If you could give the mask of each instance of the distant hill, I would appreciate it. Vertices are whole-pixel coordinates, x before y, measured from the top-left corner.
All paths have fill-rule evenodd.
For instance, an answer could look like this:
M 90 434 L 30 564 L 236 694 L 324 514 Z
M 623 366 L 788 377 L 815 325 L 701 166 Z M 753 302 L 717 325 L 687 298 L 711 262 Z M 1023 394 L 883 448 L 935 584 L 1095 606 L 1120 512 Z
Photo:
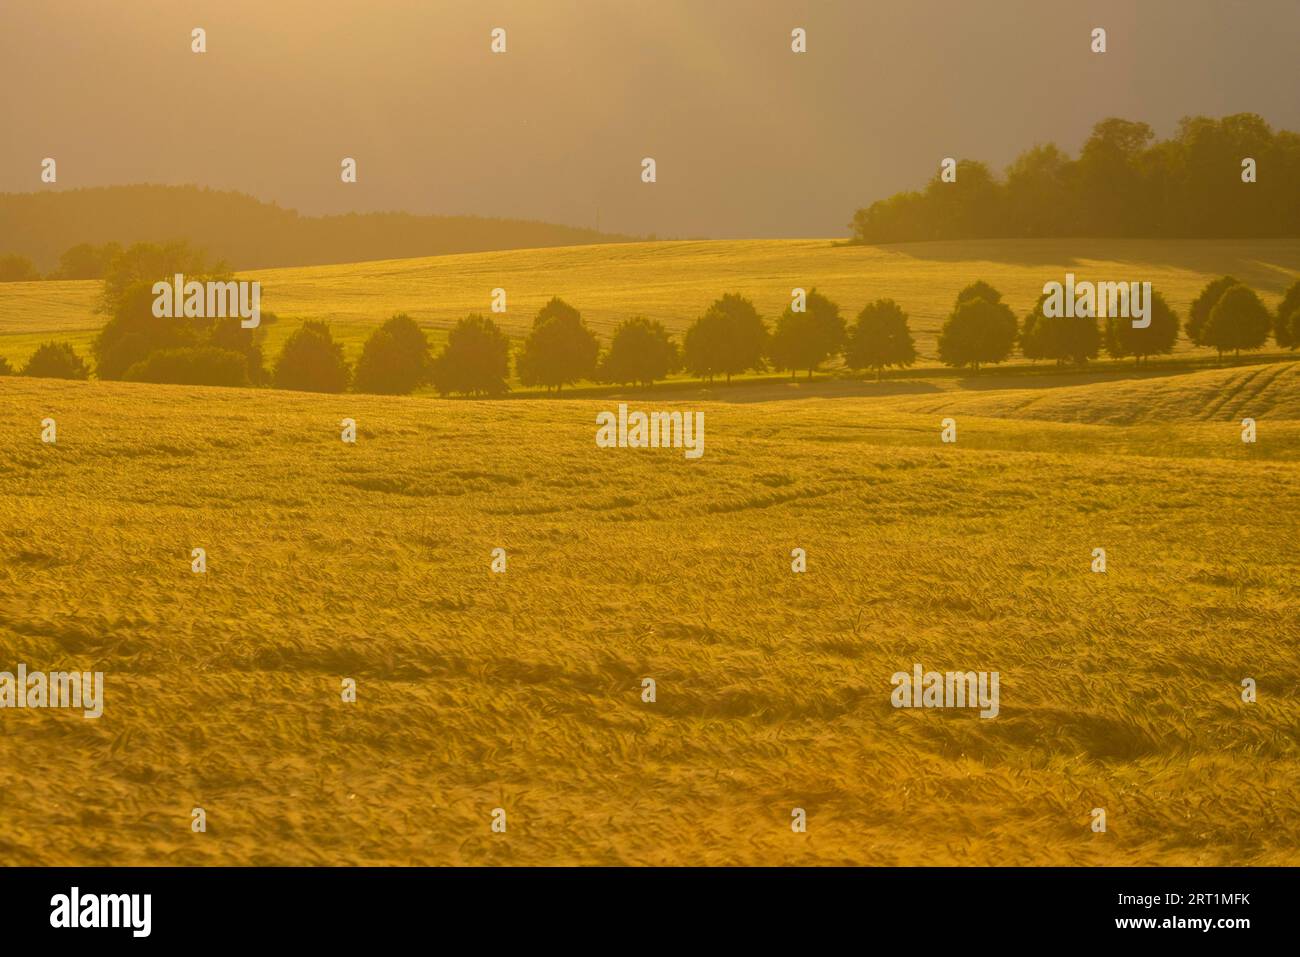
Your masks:
M 19 194 L 0 194 L 0 254 L 15 253 L 30 257 L 43 273 L 53 270 L 64 250 L 81 243 L 159 241 L 184 238 L 237 269 L 324 264 L 509 249 L 627 241 L 633 237 L 602 234 L 593 230 L 531 221 L 459 216 L 421 216 L 396 212 L 311 217 L 241 193 L 188 186 L 134 185 Z

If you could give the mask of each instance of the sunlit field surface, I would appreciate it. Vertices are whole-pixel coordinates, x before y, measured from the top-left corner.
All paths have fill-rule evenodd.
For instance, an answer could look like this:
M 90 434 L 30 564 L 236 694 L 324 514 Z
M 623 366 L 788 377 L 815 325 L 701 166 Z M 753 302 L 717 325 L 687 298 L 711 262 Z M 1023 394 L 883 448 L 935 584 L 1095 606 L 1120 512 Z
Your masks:
M 0 669 L 104 671 L 104 716 L 60 710 L 6 710 L 0 723 L 0 858 L 11 864 L 1300 864 L 1300 364 L 1018 387 L 1014 377 L 856 385 L 852 395 L 800 385 L 561 400 L 456 401 L 0 378 Z M 954 268 L 941 259 L 887 283 L 852 264 L 873 252 L 814 246 L 830 265 L 816 283 L 856 308 L 866 296 L 893 295 L 918 314 L 922 351 L 960 284 L 983 277 L 1020 307 L 1055 264 L 964 267 L 931 287 L 926 271 Z M 266 308 L 377 323 L 399 308 L 450 323 L 511 278 L 483 255 L 481 275 L 456 280 L 459 301 L 427 287 L 436 261 L 381 304 L 313 306 L 309 281 L 287 278 L 267 294 Z M 705 411 L 705 455 L 695 462 L 673 449 L 597 449 L 594 417 L 623 399 L 634 408 Z M 927 670 L 999 671 L 1000 715 L 987 721 L 972 710 L 895 710 L 889 679 L 919 661 Z M 570 294 L 604 335 L 616 313 L 616 296 L 557 266 L 511 303 L 512 333 L 521 330 L 544 293 Z M 712 265 L 710 282 L 664 267 L 662 290 L 649 283 L 642 311 L 666 318 L 667 306 L 741 287 Z M 760 307 L 772 311 L 797 263 L 774 266 Z M 1187 266 L 1172 299 L 1182 309 L 1206 277 Z M 939 443 L 941 417 L 956 417 L 957 444 Z M 207 549 L 208 574 L 190 572 L 191 548 Z M 1241 443 L 1242 417 L 1258 420 L 1258 443 Z M 344 416 L 359 424 L 355 446 L 339 441 Z M 57 445 L 40 443 L 43 418 L 57 420 Z M 793 807 L 807 809 L 808 833 L 791 833 Z M 1108 832 L 1090 831 L 1091 809 L 1106 808 Z M 490 832 L 494 807 L 507 810 L 508 833 Z M 790 572 L 794 547 L 807 549 L 807 573 Z M 192 808 L 207 810 L 208 832 L 191 832 Z M 492 549 L 506 549 L 507 572 L 490 573 Z M 1096 547 L 1107 549 L 1107 574 L 1089 570 Z M 1241 701 L 1245 677 L 1258 681 L 1258 702 Z M 341 701 L 342 679 L 357 680 L 357 702 Z M 657 701 L 642 701 L 642 678 L 657 681 Z

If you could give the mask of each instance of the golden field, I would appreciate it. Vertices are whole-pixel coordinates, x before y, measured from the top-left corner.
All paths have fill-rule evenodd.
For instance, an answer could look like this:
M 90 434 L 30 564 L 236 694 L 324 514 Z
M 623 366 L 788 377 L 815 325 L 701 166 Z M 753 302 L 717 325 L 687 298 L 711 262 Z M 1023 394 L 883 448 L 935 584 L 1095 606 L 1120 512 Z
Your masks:
M 102 718 L 54 710 L 0 711 L 0 859 L 12 864 L 1300 864 L 1300 363 L 1286 362 L 1175 375 L 1019 377 L 704 389 L 583 399 L 474 402 L 0 378 L 0 668 L 102 670 L 107 684 Z M 704 410 L 707 444 L 698 462 L 670 449 L 597 449 L 594 417 L 623 398 L 634 408 Z M 891 675 L 918 662 L 933 670 L 998 670 L 1001 714 L 891 708 Z M 891 294 L 933 323 L 963 281 L 986 278 L 1019 307 L 1052 264 L 1036 265 L 1017 284 L 982 265 L 926 287 L 924 262 L 906 281 L 820 280 L 844 304 Z M 423 318 L 451 322 L 501 279 L 487 269 L 450 304 L 426 291 Z M 417 305 L 397 280 L 382 308 L 343 301 L 328 311 L 357 322 Z M 268 292 L 267 308 L 311 311 L 307 280 Z M 606 333 L 614 306 L 589 285 L 571 296 Z M 775 263 L 764 308 L 771 311 L 792 273 Z M 720 273 L 698 291 L 699 304 L 739 283 Z M 554 275 L 528 283 L 538 296 L 571 293 Z M 958 443 L 939 443 L 940 417 L 957 418 Z M 1180 308 L 1215 266 L 1184 278 Z M 1240 442 L 1241 417 L 1258 419 L 1258 443 Z M 511 304 L 517 332 L 533 302 L 521 293 Z M 357 445 L 339 441 L 341 418 L 358 421 Z M 190 572 L 194 546 L 208 549 L 208 574 Z M 791 833 L 791 808 L 807 809 L 808 833 Z M 39 442 L 44 417 L 57 419 L 57 445 Z M 1107 549 L 1108 573 L 1090 572 L 1092 548 Z M 1106 808 L 1108 833 L 1089 831 L 1092 808 Z M 207 810 L 208 833 L 191 833 L 191 808 Z M 808 572 L 790 572 L 793 547 L 808 550 Z M 492 808 L 507 809 L 508 832 L 490 832 Z M 1259 702 L 1241 702 L 1242 678 L 1257 679 Z M 495 547 L 508 551 L 506 574 L 488 571 Z M 342 678 L 357 679 L 358 701 L 340 701 Z M 657 680 L 657 702 L 641 701 L 642 678 Z M 846 265 L 863 250 L 825 250 Z
M 659 320 L 679 334 L 721 294 L 737 291 L 751 298 L 763 315 L 772 320 L 788 305 L 792 287 L 817 288 L 837 302 L 850 321 L 867 302 L 889 296 L 909 312 L 922 364 L 934 364 L 936 336 L 960 289 L 979 278 L 993 284 L 1020 317 L 1029 311 L 1046 281 L 1062 281 L 1067 270 L 1086 280 L 1150 280 L 1181 316 L 1206 283 L 1226 272 L 1254 288 L 1272 309 L 1286 288 L 1300 276 L 1300 241 L 1051 239 L 915 243 L 886 246 L 850 246 L 834 239 L 671 241 L 516 250 L 372 262 L 260 270 L 238 274 L 263 283 L 263 307 L 283 320 L 267 328 L 267 354 L 271 360 L 302 319 L 326 319 L 351 360 L 359 356 L 364 339 L 392 314 L 405 311 L 427 329 L 436 345 L 455 322 L 471 312 L 489 313 L 491 289 L 507 290 L 508 313 L 493 316 L 514 339 L 525 336 L 537 311 L 554 294 L 576 305 L 606 345 L 617 322 L 638 314 Z M 101 285 L 96 281 L 0 283 L 0 355 L 19 365 L 52 333 L 85 353 L 105 318 L 94 313 Z M 1181 338 L 1177 353 L 1195 350 Z

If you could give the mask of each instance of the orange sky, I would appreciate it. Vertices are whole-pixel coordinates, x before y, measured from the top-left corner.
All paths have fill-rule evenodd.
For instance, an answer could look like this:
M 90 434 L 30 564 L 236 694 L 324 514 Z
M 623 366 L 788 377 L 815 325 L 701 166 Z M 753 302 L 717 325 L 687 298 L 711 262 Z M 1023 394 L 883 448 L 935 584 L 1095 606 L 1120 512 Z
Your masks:
M 531 218 L 659 236 L 840 236 L 855 207 L 897 190 L 923 185 L 942 156 L 981 158 L 1001 166 L 1031 143 L 1052 139 L 1074 153 L 1094 121 L 1111 114 L 1149 121 L 1164 136 L 1187 113 L 1259 112 L 1274 125 L 1300 130 L 1300 66 L 1295 55 L 1300 9 L 1296 0 L 1121 0 L 1117 2 L 778 0 L 375 0 L 344 3 L 337 0 L 3 0 L 0 23 L 0 192 L 40 190 L 40 159 L 57 158 L 60 188 L 142 182 L 189 183 L 240 190 L 308 212 L 387 209 Z M 1088 52 L 1089 31 L 1100 24 L 1109 30 L 1110 52 L 1099 57 Z M 354 187 L 339 183 L 339 160 L 356 156 L 361 176 Z M 638 179 L 643 155 L 657 158 L 659 182 L 648 188 Z M 809 53 L 792 55 L 788 36 L 795 25 L 808 29 Z M 509 53 L 489 54 L 489 30 L 507 28 Z M 209 53 L 190 53 L 190 29 L 208 30 Z

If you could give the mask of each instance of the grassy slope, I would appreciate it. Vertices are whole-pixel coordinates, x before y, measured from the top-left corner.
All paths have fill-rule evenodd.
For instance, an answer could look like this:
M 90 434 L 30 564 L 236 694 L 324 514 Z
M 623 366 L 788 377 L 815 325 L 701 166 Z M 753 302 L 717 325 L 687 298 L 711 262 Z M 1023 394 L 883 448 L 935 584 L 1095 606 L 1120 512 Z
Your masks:
M 1300 863 L 1300 673 L 1293 647 L 1300 616 L 1300 422 L 1293 417 L 1296 365 L 1286 365 L 1264 386 L 1258 445 L 1238 441 L 1238 406 L 1216 408 L 1226 384 L 1244 396 L 1246 369 L 1064 389 L 857 396 L 824 401 L 706 402 L 706 455 L 694 463 L 669 450 L 597 450 L 593 417 L 609 400 L 460 402 L 0 379 L 0 666 L 102 668 L 109 702 L 99 722 L 60 712 L 6 712 L 0 724 L 0 858 L 15 863 L 565 863 Z M 1000 670 L 1003 713 L 990 722 L 968 713 L 891 709 L 889 676 L 917 660 L 927 667 Z M 939 445 L 937 414 L 956 411 L 960 442 Z M 501 545 L 511 556 L 505 576 L 488 574 L 490 550 Z M 207 547 L 211 573 L 190 574 L 189 549 Z M 356 447 L 337 441 L 343 415 L 360 422 Z M 36 440 L 46 414 L 59 420 L 58 446 Z M 809 834 L 790 833 L 791 807 L 808 808 Z M 1108 548 L 1109 574 L 1089 573 L 1090 550 Z M 808 574 L 789 573 L 793 546 L 809 549 Z M 1089 833 L 1089 810 L 1107 808 L 1109 833 Z M 343 675 L 358 679 L 358 704 L 338 701 Z M 489 833 L 494 806 L 508 808 L 509 834 Z M 191 834 L 189 810 L 207 808 L 210 832 Z M 1239 701 L 1242 677 L 1259 680 L 1259 703 Z M 658 679 L 658 703 L 640 702 L 641 677 Z
M 267 346 L 272 357 L 299 319 L 327 318 L 354 357 L 371 329 L 395 312 L 406 311 L 431 329 L 444 330 L 469 312 L 488 312 L 493 287 L 506 288 L 510 312 L 498 318 L 513 336 L 525 334 L 537 309 L 553 294 L 574 302 L 605 341 L 618 321 L 638 313 L 662 320 L 673 330 L 682 331 L 715 297 L 734 290 L 752 297 L 765 316 L 776 316 L 788 304 L 791 287 L 817 288 L 838 301 L 851 318 L 869 300 L 891 296 L 909 311 L 923 361 L 933 359 L 936 333 L 959 288 L 978 278 L 994 283 L 1019 314 L 1027 311 L 1048 279 L 1062 280 L 1067 268 L 1084 280 L 1150 280 L 1182 314 L 1204 283 L 1226 271 L 1256 288 L 1271 306 L 1300 274 L 1300 241 L 1033 240 L 926 243 L 876 247 L 847 247 L 830 240 L 760 240 L 640 243 L 510 251 L 259 271 L 242 274 L 263 282 L 264 307 L 292 320 L 270 329 Z M 92 313 L 97 283 L 0 284 L 0 353 L 15 361 L 25 358 L 52 331 L 85 347 L 103 320 Z
M 1011 378 L 993 379 L 984 384 L 989 391 L 966 391 L 959 394 L 919 395 L 910 400 L 891 403 L 899 411 L 1073 422 L 1128 424 L 1187 420 L 1240 422 L 1241 418 L 1300 420 L 1300 362 L 1277 362 L 1244 367 L 1209 370 L 1195 373 L 1135 375 L 1131 378 L 1070 385 L 1008 388 Z

